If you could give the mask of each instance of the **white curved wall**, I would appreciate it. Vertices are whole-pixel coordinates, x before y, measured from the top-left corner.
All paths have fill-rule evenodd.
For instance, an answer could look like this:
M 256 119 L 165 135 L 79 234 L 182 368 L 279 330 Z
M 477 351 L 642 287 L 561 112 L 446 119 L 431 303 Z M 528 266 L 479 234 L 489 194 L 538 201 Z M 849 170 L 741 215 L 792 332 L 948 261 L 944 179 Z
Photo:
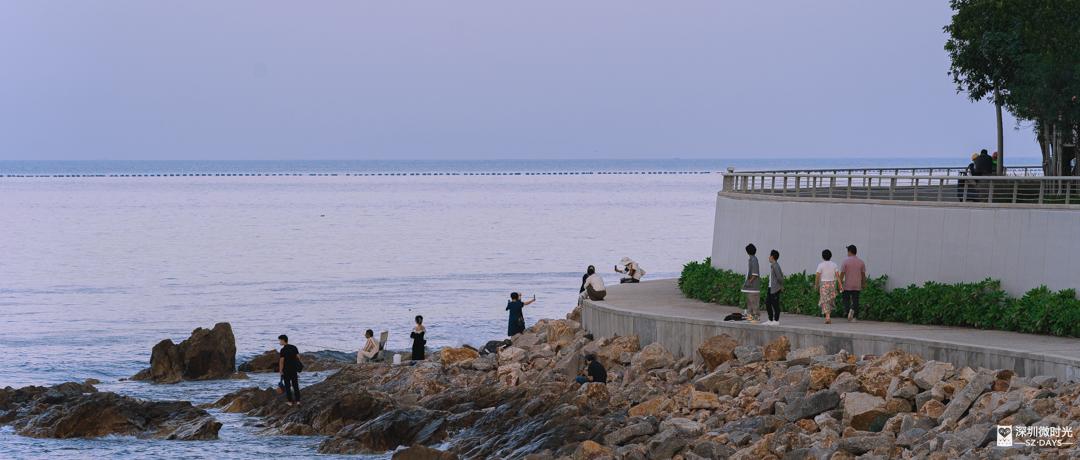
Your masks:
M 1004 288 L 1016 297 L 1043 283 L 1054 290 L 1080 287 L 1080 211 L 1063 209 L 982 205 L 917 204 L 906 202 L 839 200 L 829 201 L 720 193 L 717 197 L 712 256 L 713 266 L 742 272 L 746 270 L 745 244 L 753 242 L 757 247 L 762 270 L 766 272 L 768 251 L 775 248 L 781 252 L 780 261 L 785 273 L 812 272 L 820 261 L 820 250 L 831 249 L 837 262 L 843 259 L 847 244 L 856 244 L 871 276 L 888 275 L 890 288 L 933 280 L 944 282 L 978 281 L 989 277 L 1001 280 Z

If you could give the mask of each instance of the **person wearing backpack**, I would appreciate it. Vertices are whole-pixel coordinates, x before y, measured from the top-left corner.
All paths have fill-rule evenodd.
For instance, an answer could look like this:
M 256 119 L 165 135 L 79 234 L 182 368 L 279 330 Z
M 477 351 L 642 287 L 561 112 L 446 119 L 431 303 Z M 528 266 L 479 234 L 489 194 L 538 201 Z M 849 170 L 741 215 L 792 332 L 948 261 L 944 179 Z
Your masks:
M 283 335 L 278 336 L 279 342 L 282 347 L 279 353 L 279 373 L 281 376 L 281 383 L 283 387 L 288 401 L 287 404 L 291 406 L 300 404 L 300 390 L 298 380 L 298 374 L 303 368 L 299 358 L 299 350 L 293 345 L 289 344 L 287 335 Z

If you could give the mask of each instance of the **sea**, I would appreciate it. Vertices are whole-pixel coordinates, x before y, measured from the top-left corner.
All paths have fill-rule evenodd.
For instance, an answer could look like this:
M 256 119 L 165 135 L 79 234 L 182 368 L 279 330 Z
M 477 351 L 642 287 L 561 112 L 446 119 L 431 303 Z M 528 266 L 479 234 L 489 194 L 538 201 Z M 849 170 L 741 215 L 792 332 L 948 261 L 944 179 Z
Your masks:
M 963 157 L 918 159 L 705 159 L 518 161 L 0 161 L 0 348 L 4 356 L 0 388 L 98 379 L 98 389 L 147 399 L 209 402 L 242 387 L 275 385 L 276 375 L 252 374 L 249 379 L 159 385 L 121 380 L 148 366 L 151 348 L 160 340 L 182 341 L 195 329 L 229 321 L 236 337 L 238 362 L 276 347 L 278 334 L 287 334 L 302 351 L 359 349 L 365 329 L 389 331 L 388 348 L 405 350 L 414 316 L 424 315 L 430 347 L 474 345 L 506 337 L 506 303 L 512 291 L 538 299 L 524 310 L 527 324 L 542 318 L 561 318 L 575 306 L 582 273 L 592 263 L 610 284 L 619 282 L 613 266 L 624 256 L 637 260 L 650 279 L 677 277 L 684 263 L 710 255 L 716 194 L 726 170 L 966 165 Z M 0 458 L 313 458 L 321 437 L 259 436 L 246 415 L 213 412 L 224 424 L 218 441 L 165 441 L 116 436 L 85 440 L 28 439 L 0 426 Z M 316 383 L 326 375 L 304 373 L 301 384 Z

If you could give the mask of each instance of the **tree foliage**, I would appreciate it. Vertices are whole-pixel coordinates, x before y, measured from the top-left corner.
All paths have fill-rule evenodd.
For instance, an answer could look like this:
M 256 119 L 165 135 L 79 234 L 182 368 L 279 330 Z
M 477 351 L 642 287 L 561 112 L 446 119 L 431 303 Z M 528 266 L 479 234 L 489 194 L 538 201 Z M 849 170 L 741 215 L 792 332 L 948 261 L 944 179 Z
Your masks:
M 1080 0 L 950 0 L 954 13 L 951 23 L 944 28 L 948 36 L 945 47 L 951 59 L 950 73 L 960 92 L 965 92 L 974 101 L 986 99 L 999 102 L 1020 120 L 1033 121 L 1045 156 L 1055 156 L 1044 160 L 1068 161 L 1061 157 L 1063 144 L 1076 142 L 1080 124 Z

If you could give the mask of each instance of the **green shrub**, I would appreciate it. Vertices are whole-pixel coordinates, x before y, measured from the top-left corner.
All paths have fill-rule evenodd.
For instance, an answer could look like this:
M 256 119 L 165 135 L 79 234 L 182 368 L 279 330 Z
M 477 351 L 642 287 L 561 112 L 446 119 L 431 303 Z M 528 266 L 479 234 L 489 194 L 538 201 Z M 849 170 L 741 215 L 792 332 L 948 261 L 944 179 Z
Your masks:
M 860 318 L 879 321 L 980 328 L 1074 337 L 1080 337 L 1080 302 L 1074 289 L 1053 292 L 1044 286 L 1030 290 L 1021 298 L 1012 298 L 1002 289 L 999 280 L 987 279 L 979 282 L 948 284 L 933 282 L 886 290 L 887 276 L 868 279 L 860 298 Z M 741 289 L 745 275 L 728 270 L 712 267 L 710 258 L 700 262 L 694 260 L 685 265 L 678 282 L 681 292 L 690 298 L 732 306 L 743 306 L 745 301 Z M 814 274 L 800 272 L 785 276 L 781 307 L 784 312 L 815 316 L 820 315 L 817 291 L 813 288 Z M 831 314 L 838 316 L 843 314 L 839 295 Z M 762 298 L 768 291 L 768 277 L 762 281 Z

